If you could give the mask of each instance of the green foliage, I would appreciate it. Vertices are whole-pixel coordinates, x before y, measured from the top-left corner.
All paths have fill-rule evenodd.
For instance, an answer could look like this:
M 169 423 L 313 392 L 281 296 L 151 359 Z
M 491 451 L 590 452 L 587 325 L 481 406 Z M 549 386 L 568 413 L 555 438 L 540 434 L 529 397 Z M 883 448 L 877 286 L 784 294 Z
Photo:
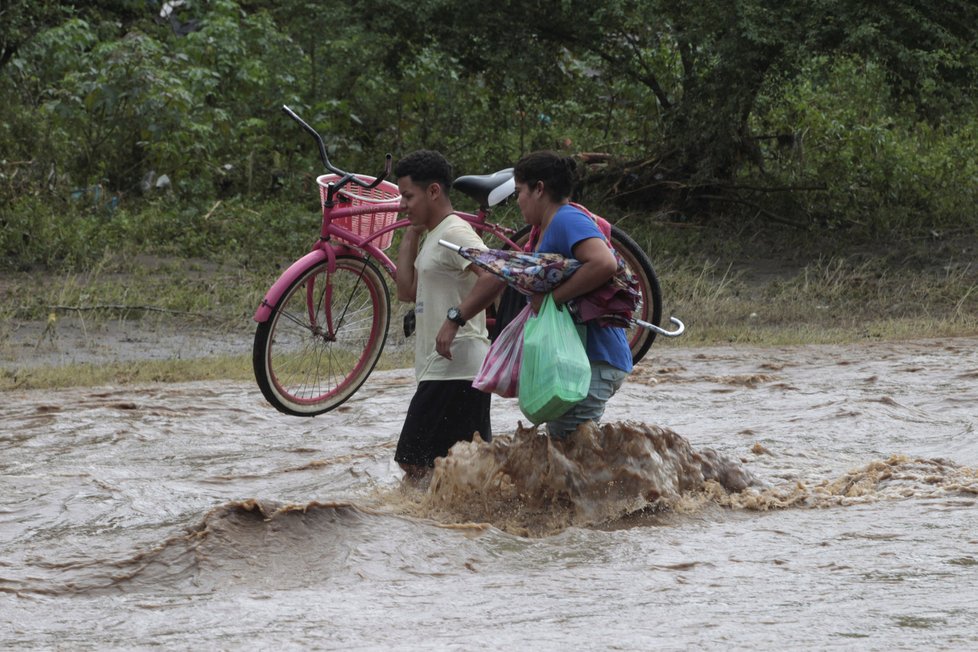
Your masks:
M 933 124 L 891 96 L 883 69 L 855 58 L 814 60 L 802 82 L 784 87 L 778 101 L 765 108 L 763 120 L 758 120 L 758 130 L 789 136 L 787 148 L 774 139 L 768 140 L 766 175 L 752 182 L 825 189 L 789 195 L 779 209 L 814 223 L 843 227 L 857 227 L 874 236 L 895 232 L 917 234 L 974 225 L 974 208 L 978 199 L 978 121 L 973 114 L 950 115 L 939 124 Z M 750 182 L 751 174 L 744 174 L 744 182 Z
M 274 268 L 290 262 L 309 250 L 319 227 L 319 213 L 289 202 L 270 201 L 258 204 L 239 199 L 202 204 L 162 201 L 115 209 L 107 204 L 93 204 L 91 195 L 66 203 L 51 203 L 34 196 L 25 196 L 0 212 L 0 269 L 26 270 L 39 267 L 74 270 L 89 269 L 107 256 L 131 257 L 140 254 L 175 257 L 187 257 L 218 262 L 236 263 L 248 268 Z
M 655 0 L 462 3 L 445 0 L 390 0 L 382 4 L 252 0 L 193 0 L 180 10 L 199 27 L 183 35 L 156 19 L 156 8 L 136 0 L 94 3 L 13 2 L 0 17 L 0 144 L 0 254 L 4 266 L 85 265 L 110 247 L 181 251 L 206 257 L 242 255 L 237 244 L 262 242 L 278 255 L 280 239 L 306 239 L 305 216 L 316 218 L 315 176 L 322 172 L 312 139 L 278 110 L 287 103 L 324 135 L 333 162 L 345 169 L 376 175 L 387 151 L 398 157 L 420 146 L 443 150 L 461 175 L 509 167 L 525 151 L 541 148 L 606 155 L 590 171 L 592 197 L 630 200 L 630 230 L 639 232 L 650 214 L 763 215 L 804 226 L 823 225 L 875 234 L 971 229 L 977 183 L 978 10 L 972 2 L 916 0 L 869 5 L 853 0 L 742 0 L 734 4 Z M 276 207 L 276 230 L 250 218 L 253 203 Z M 286 233 L 293 215 L 298 234 Z
M 11 158 L 32 160 L 35 170 L 56 169 L 57 192 L 100 183 L 115 191 L 135 192 L 146 174 L 167 175 L 184 196 L 206 196 L 237 191 L 259 192 L 271 185 L 270 171 L 278 157 L 273 143 L 276 130 L 267 124 L 277 105 L 294 97 L 291 90 L 295 80 L 287 62 L 302 56 L 288 37 L 280 33 L 267 13 L 247 15 L 231 0 L 207 2 L 201 29 L 181 38 L 149 20 L 124 26 L 118 22 L 94 23 L 75 17 L 36 36 L 8 66 L 2 83 L 21 99 L 21 107 L 38 107 L 39 113 L 29 117 L 18 107 L 3 107 L 4 141 L 15 147 Z M 13 137 L 15 132 L 29 134 L 24 140 Z
M 39 33 L 51 26 L 56 25 L 69 15 L 70 8 L 54 0 L 4 0 L 0 5 L 0 69 L 10 63 L 24 45 L 29 42 Z

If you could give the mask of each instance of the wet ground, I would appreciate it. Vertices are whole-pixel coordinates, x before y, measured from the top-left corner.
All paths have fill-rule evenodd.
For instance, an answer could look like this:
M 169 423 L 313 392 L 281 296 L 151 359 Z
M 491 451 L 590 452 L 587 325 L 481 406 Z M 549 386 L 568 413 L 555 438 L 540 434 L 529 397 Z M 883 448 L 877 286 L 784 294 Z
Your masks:
M 976 649 L 978 643 L 978 440 L 978 338 L 837 346 L 682 348 L 660 341 L 609 405 L 605 427 L 585 430 L 564 446 L 520 428 L 515 401 L 494 401 L 494 444 L 459 445 L 437 469 L 429 487 L 405 486 L 391 457 L 414 381 L 409 370 L 376 373 L 358 395 L 336 411 L 311 419 L 282 416 L 267 405 L 252 383 L 198 383 L 5 392 L 0 410 L 0 616 L 0 648 L 50 649 L 215 648 L 346 649 L 461 649 L 508 647 L 614 649 Z

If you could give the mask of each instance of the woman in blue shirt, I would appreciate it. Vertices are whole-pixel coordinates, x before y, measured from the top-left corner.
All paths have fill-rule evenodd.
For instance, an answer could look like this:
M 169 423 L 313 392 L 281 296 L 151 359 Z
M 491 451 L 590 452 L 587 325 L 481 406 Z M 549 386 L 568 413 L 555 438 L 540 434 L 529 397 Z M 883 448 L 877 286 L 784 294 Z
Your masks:
M 514 173 L 518 205 L 527 223 L 539 229 L 535 251 L 556 253 L 577 259 L 583 264 L 571 277 L 559 285 L 551 294 L 557 306 L 602 286 L 613 277 L 617 269 L 617 262 L 603 235 L 591 217 L 569 203 L 573 188 L 575 163 L 572 159 L 547 151 L 529 153 L 517 162 Z M 607 401 L 615 394 L 632 368 L 631 352 L 623 328 L 605 327 L 594 321 L 587 323 L 586 352 L 591 363 L 592 379 L 587 397 L 556 420 L 546 423 L 550 437 L 564 438 L 585 421 L 598 422 L 603 415 Z M 544 295 L 535 295 L 530 299 L 535 311 L 539 310 Z

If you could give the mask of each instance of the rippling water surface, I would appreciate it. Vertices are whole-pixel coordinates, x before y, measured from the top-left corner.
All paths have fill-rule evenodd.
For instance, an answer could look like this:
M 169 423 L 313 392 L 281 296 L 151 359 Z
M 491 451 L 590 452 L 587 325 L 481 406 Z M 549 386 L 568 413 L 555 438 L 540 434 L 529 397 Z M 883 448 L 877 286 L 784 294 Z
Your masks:
M 268 406 L 252 384 L 206 383 L 3 393 L 0 418 L 0 648 L 403 649 L 569 649 L 685 649 L 697 646 L 761 649 L 978 649 L 978 339 L 956 339 L 840 347 L 679 349 L 660 342 L 608 407 L 609 423 L 560 446 L 518 426 L 519 410 L 512 401 L 494 400 L 494 444 L 457 446 L 427 487 L 404 486 L 391 456 L 414 382 L 409 370 L 377 373 L 352 401 L 313 420 L 283 416 Z

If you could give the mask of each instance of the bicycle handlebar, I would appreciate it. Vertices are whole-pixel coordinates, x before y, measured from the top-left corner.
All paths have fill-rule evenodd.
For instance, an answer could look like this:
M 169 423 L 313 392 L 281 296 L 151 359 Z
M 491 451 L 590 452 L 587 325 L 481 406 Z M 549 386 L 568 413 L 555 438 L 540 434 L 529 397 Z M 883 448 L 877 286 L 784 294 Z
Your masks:
M 392 167 L 392 155 L 388 153 L 385 159 L 385 167 L 383 173 L 377 176 L 373 182 L 362 181 L 352 173 L 346 172 L 336 167 L 329 161 L 325 145 L 321 135 L 301 118 L 287 105 L 283 105 L 282 110 L 306 131 L 313 136 L 318 145 L 321 160 L 329 171 L 341 177 L 335 185 L 338 189 L 350 182 L 368 190 L 377 186 L 390 174 Z

